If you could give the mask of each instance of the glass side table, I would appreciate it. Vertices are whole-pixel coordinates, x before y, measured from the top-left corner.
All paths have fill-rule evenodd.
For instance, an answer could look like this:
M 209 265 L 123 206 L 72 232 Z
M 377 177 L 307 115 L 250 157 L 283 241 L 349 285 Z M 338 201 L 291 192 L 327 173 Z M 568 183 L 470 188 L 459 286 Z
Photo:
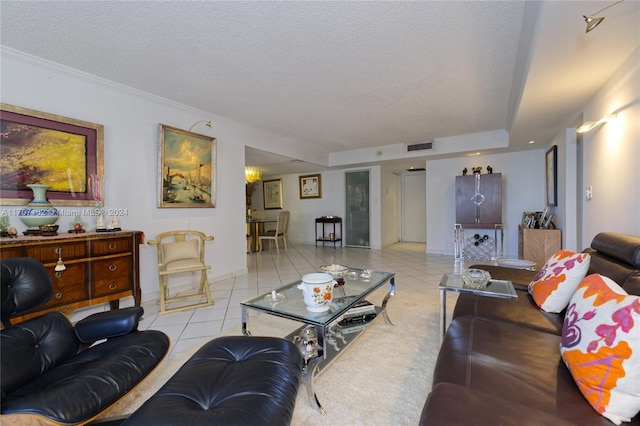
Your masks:
M 464 282 L 461 275 L 457 275 L 445 274 L 441 280 L 439 285 L 440 295 L 440 325 L 441 337 L 444 338 L 446 331 L 446 292 L 451 291 L 461 293 L 467 293 L 481 296 L 502 298 L 509 299 L 517 299 L 518 297 L 515 289 L 511 281 L 491 279 L 485 289 L 472 288 L 467 286 Z

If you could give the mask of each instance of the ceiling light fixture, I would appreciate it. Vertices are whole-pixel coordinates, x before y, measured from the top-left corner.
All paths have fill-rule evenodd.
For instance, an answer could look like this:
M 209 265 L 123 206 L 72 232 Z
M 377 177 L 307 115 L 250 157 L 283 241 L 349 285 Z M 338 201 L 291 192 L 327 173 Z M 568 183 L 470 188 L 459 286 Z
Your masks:
M 195 122 L 189 129 L 190 132 L 197 124 L 202 123 L 206 123 L 205 125 L 210 128 L 212 128 L 212 125 L 210 120 L 202 120 Z
M 599 126 L 605 123 L 609 122 L 613 120 L 618 116 L 614 113 L 604 117 L 597 121 L 592 121 L 584 123 L 576 129 L 576 132 L 581 134 L 589 132 Z
M 585 33 L 588 33 L 601 23 L 606 17 L 594 17 L 605 10 L 625 0 L 619 0 L 592 14 L 587 16 L 583 15 L 584 18 L 587 25 Z
M 245 167 L 245 179 L 248 184 L 254 183 L 261 180 L 262 178 L 261 170 L 255 167 Z

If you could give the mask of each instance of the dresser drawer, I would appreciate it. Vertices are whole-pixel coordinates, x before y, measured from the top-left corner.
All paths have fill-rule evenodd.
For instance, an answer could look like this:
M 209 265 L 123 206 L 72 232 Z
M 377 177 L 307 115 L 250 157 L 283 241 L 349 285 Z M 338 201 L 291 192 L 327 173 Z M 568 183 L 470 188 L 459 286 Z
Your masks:
M 87 257 L 87 243 L 84 241 L 60 241 L 49 244 L 29 245 L 25 246 L 25 255 L 39 260 L 44 264 L 56 262 L 60 256 L 63 261 L 78 259 L 82 259 Z
M 132 239 L 129 237 L 119 237 L 117 238 L 112 238 L 100 240 L 95 240 L 91 241 L 91 253 L 93 257 L 98 256 L 132 252 Z
M 87 265 L 84 263 L 77 263 L 79 264 L 68 265 L 64 271 L 55 271 L 53 266 L 47 268 L 50 276 L 53 287 L 53 294 L 51 299 L 44 306 L 44 308 L 49 308 L 57 306 L 69 304 L 85 300 L 88 298 L 87 273 Z
M 19 257 L 22 257 L 23 249 L 21 246 L 17 247 L 12 247 L 12 246 L 8 244 L 6 245 L 2 245 L 0 248 L 0 258 L 3 259 Z
M 92 262 L 93 286 L 91 297 L 93 298 L 105 296 L 133 289 L 132 288 L 132 261 L 130 257 L 119 257 L 117 258 L 109 259 Z

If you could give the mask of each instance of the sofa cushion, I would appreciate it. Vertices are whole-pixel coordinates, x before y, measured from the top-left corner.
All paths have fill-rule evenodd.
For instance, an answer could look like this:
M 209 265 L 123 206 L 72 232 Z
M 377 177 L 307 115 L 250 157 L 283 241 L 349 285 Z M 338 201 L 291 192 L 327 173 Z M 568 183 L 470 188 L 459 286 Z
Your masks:
M 482 425 L 493 426 L 497 425 L 504 426 L 538 426 L 542 425 L 565 426 L 575 426 L 575 424 L 548 413 L 478 392 L 472 390 L 465 387 L 450 383 L 439 383 L 433 387 L 422 410 L 419 426 L 450 426 L 455 425 L 466 426 L 472 424 L 478 426 Z
M 516 404 L 520 404 L 581 425 L 610 425 L 609 421 L 594 411 L 578 389 L 571 375 L 561 359 L 559 350 L 560 336 L 499 322 L 469 317 L 461 317 L 453 320 L 449 327 L 439 353 L 434 372 L 433 383 L 449 382 Z
M 193 240 L 184 241 L 180 242 L 166 243 L 162 245 L 163 253 L 163 260 L 165 265 L 174 261 L 189 259 L 199 259 L 200 258 L 198 246 L 198 240 L 193 239 Z
M 590 246 L 595 250 L 610 257 L 631 265 L 636 268 L 640 268 L 640 237 L 617 233 L 598 233 L 593 239 Z
M 291 423 L 298 389 L 302 374 L 303 361 L 301 353 L 295 344 L 285 339 L 272 337 L 238 336 L 223 336 L 208 342 L 191 357 L 166 384 L 125 421 L 124 425 L 146 426 L 203 425 L 287 425 Z
M 545 264 L 536 276 L 529 286 L 529 291 L 537 305 L 546 312 L 551 312 L 558 313 L 565 309 L 577 287 L 586 275 L 590 262 L 590 258 L 589 254 L 583 253 L 577 253 L 567 250 L 560 250 L 553 255 Z
M 625 291 L 611 279 L 597 274 L 593 274 L 584 279 L 573 296 L 567 309 L 562 336 L 561 354 L 582 393 L 596 411 L 617 424 L 628 421 L 640 411 L 640 297 L 627 295 Z
M 499 321 L 558 335 L 562 332 L 564 317 L 563 313 L 549 313 L 539 309 L 528 292 L 524 291 L 516 291 L 518 299 L 506 299 L 482 296 L 464 293 L 459 294 L 453 313 L 453 318 L 462 317 L 476 317 L 494 321 Z

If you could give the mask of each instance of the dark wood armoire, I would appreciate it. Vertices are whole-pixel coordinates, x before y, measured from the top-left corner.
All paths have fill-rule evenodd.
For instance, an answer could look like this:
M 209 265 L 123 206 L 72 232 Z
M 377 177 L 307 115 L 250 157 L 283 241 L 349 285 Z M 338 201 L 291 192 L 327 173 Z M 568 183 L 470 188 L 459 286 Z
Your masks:
M 493 173 L 491 174 L 477 174 L 462 176 L 456 176 L 456 223 L 461 225 L 465 228 L 484 228 L 493 229 L 496 224 L 502 224 L 502 173 Z

